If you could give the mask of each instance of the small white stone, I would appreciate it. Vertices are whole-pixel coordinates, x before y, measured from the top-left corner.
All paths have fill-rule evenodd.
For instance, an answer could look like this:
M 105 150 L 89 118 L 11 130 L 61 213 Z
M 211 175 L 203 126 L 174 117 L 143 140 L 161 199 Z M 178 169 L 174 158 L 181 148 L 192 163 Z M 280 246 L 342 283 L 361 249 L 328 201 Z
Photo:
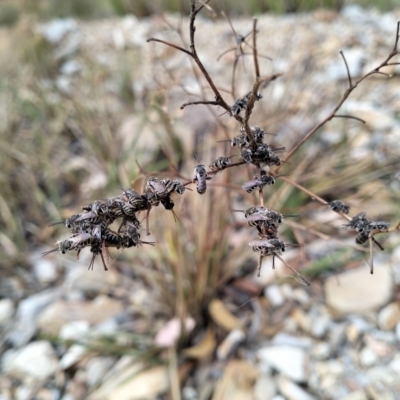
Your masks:
M 53 282 L 57 279 L 58 275 L 56 265 L 51 261 L 47 259 L 41 258 L 33 261 L 33 270 L 35 275 L 39 282 L 43 284 L 47 284 Z
M 286 400 L 315 400 L 315 398 L 299 386 L 292 382 L 288 379 L 280 375 L 277 380 L 280 393 L 285 396 Z
M 301 288 L 297 288 L 293 290 L 292 299 L 300 303 L 301 305 L 305 306 L 309 305 L 310 301 L 310 298 L 308 292 Z
M 297 382 L 304 382 L 307 378 L 306 367 L 308 360 L 307 355 L 303 349 L 282 345 L 278 346 L 266 347 L 258 350 L 257 354 L 260 359 L 268 363 L 270 366 L 289 378 Z
M 198 398 L 198 394 L 195 388 L 186 386 L 182 389 L 182 398 L 185 400 L 194 400 Z
M 396 325 L 395 331 L 396 335 L 396 340 L 400 342 L 400 323 L 399 321 Z
M 4 325 L 9 322 L 14 312 L 14 305 L 11 299 L 6 298 L 0 300 L 0 326 Z
M 317 317 L 313 318 L 311 326 L 311 333 L 314 337 L 318 338 L 322 338 L 326 333 L 329 327 L 331 321 L 329 316 L 324 314 L 322 315 L 318 315 Z
M 329 344 L 324 342 L 320 342 L 315 344 L 312 349 L 312 355 L 314 359 L 321 360 L 328 359 L 330 355 L 331 350 Z
M 391 330 L 395 328 L 396 324 L 400 322 L 400 304 L 397 302 L 392 302 L 394 303 L 389 304 L 380 311 L 378 317 L 378 324 L 381 330 Z
M 390 269 L 385 266 L 381 266 L 378 270 L 377 268 L 372 276 L 365 268 L 360 268 L 347 271 L 331 277 L 326 280 L 325 285 L 326 300 L 328 305 L 340 312 L 344 313 L 359 312 L 379 308 L 388 302 L 392 295 L 393 284 Z
M 396 354 L 390 363 L 389 366 L 394 372 L 400 375 L 400 354 Z
M 265 290 L 264 294 L 268 299 L 272 307 L 278 307 L 282 305 L 285 301 L 284 296 L 283 296 L 279 286 L 277 285 L 268 285 Z
M 357 390 L 359 391 L 355 391 L 346 396 L 341 398 L 340 400 L 368 400 L 368 399 L 366 395 L 362 390 Z
M 364 367 L 369 367 L 374 365 L 377 361 L 377 357 L 375 353 L 368 347 L 364 347 L 361 351 L 359 355 L 360 364 Z
M 239 329 L 233 329 L 226 337 L 218 347 L 217 350 L 217 356 L 218 360 L 226 360 L 228 357 L 237 346 L 238 344 L 244 340 L 246 336 L 243 330 Z
M 86 337 L 89 333 L 90 325 L 88 321 L 81 320 L 83 321 L 76 321 L 68 323 L 62 326 L 60 330 L 59 337 L 64 340 L 79 340 Z
M 37 341 L 29 344 L 23 348 L 16 350 L 9 350 L 4 353 L 2 361 L 2 370 L 7 374 L 19 378 L 23 378 L 27 375 L 38 380 L 45 380 L 57 371 L 58 365 L 58 360 L 54 351 L 50 344 L 45 341 Z
M 67 351 L 63 356 L 60 361 L 60 367 L 65 370 L 69 368 L 75 364 L 83 358 L 87 351 L 85 346 L 74 344 Z
M 313 344 L 313 340 L 311 338 L 307 337 L 294 336 L 285 332 L 279 332 L 279 333 L 275 335 L 272 341 L 273 345 L 284 345 L 306 349 L 306 350 L 311 348 Z
M 254 396 L 255 400 L 270 400 L 275 396 L 276 392 L 276 385 L 274 381 L 274 379 L 269 376 L 264 374 L 260 374 L 256 382 L 254 389 Z
M 87 383 L 89 387 L 94 387 L 101 383 L 108 370 L 109 370 L 112 364 L 112 359 L 108 358 L 99 357 L 95 357 L 90 359 L 87 363 L 86 367 L 87 377 Z
M 51 43 L 56 44 L 60 42 L 64 37 L 68 33 L 76 29 L 77 27 L 77 23 L 74 19 L 70 18 L 63 19 L 55 19 L 39 27 L 39 31 L 41 31 L 45 38 Z

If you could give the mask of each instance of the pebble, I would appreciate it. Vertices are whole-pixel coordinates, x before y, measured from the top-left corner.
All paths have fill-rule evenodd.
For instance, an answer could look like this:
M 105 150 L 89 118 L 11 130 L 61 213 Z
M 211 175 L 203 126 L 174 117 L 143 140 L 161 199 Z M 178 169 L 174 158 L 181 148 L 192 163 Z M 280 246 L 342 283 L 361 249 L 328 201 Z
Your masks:
M 395 328 L 396 324 L 400 322 L 400 305 L 398 302 L 394 302 L 389 304 L 380 311 L 378 315 L 378 324 L 381 330 L 392 330 Z
M 258 350 L 257 355 L 261 361 L 263 361 L 279 372 L 296 382 L 304 382 L 307 378 L 307 368 L 308 358 L 306 353 L 303 349 L 284 345 L 277 346 L 265 347 Z
M 361 366 L 366 367 L 370 367 L 377 363 L 378 358 L 371 348 L 367 347 L 364 347 L 359 354 L 359 358 Z
M 346 396 L 341 398 L 340 400 L 368 400 L 368 398 L 365 393 L 365 392 L 361 390 L 357 390 Z
M 55 264 L 50 260 L 43 258 L 32 260 L 32 264 L 34 273 L 39 282 L 43 284 L 47 284 L 55 281 L 58 277 L 57 269 Z
M 73 344 L 62 357 L 60 361 L 60 367 L 65 370 L 69 368 L 75 364 L 83 358 L 87 351 L 86 347 L 78 344 Z
M 76 321 L 68 323 L 62 326 L 59 333 L 59 338 L 65 340 L 79 340 L 84 338 L 88 336 L 90 327 L 89 321 L 82 320 L 80 321 Z
M 5 352 L 1 361 L 2 369 L 5 374 L 21 379 L 25 378 L 28 376 L 36 380 L 44 380 L 48 378 L 56 372 L 58 367 L 58 360 L 55 352 L 49 342 L 45 341 L 35 341 L 20 349 L 16 350 L 11 349 Z
M 218 347 L 216 352 L 218 360 L 226 360 L 233 352 L 239 344 L 244 340 L 246 336 L 244 331 L 240 329 L 235 329 L 230 332 Z
M 10 299 L 5 298 L 0 300 L 0 326 L 3 326 L 10 322 L 11 318 L 14 313 L 14 305 L 12 300 Z
M 55 19 L 47 23 L 40 26 L 39 30 L 48 41 L 53 44 L 57 44 L 69 33 L 73 31 L 77 28 L 77 23 L 74 19 L 70 18 L 63 19 Z
M 54 303 L 45 310 L 38 318 L 38 327 L 44 332 L 58 335 L 61 327 L 67 323 L 75 321 L 86 321 L 90 324 L 95 324 L 110 318 L 123 311 L 123 304 L 119 301 L 102 295 L 97 297 L 92 301 L 80 302 L 72 302 L 70 303 L 60 300 Z
M 322 314 L 324 315 L 319 315 L 316 317 L 312 319 L 311 325 L 311 329 L 310 331 L 313 336 L 317 338 L 321 338 L 325 335 L 328 330 L 331 320 L 331 318 L 327 315 Z
M 86 294 L 97 293 L 107 293 L 120 283 L 120 275 L 115 271 L 111 269 L 105 273 L 102 269 L 95 269 L 92 271 L 87 271 L 87 269 L 80 267 L 69 270 L 65 284 L 68 288 L 68 290 L 79 290 Z
M 26 344 L 34 335 L 37 329 L 37 325 L 36 321 L 38 314 L 50 304 L 63 295 L 63 291 L 58 288 L 53 289 L 49 289 L 28 297 L 20 302 L 17 309 L 16 318 L 16 322 L 7 337 L 10 342 L 16 347 L 20 347 Z
M 279 390 L 282 395 L 288 400 L 316 400 L 316 398 L 311 395 L 299 386 L 294 383 L 288 379 L 280 375 L 277 380 Z
M 90 388 L 95 387 L 101 383 L 103 379 L 113 362 L 112 358 L 98 357 L 94 357 L 88 360 L 86 367 L 87 377 L 87 383 Z
M 264 293 L 267 298 L 272 306 L 273 307 L 278 307 L 282 305 L 285 301 L 285 299 L 283 295 L 279 286 L 277 285 L 268 285 L 265 290 Z
M 388 302 L 392 295 L 393 284 L 390 269 L 383 266 L 377 269 L 373 275 L 368 274 L 368 271 L 364 268 L 359 268 L 347 271 L 328 278 L 325 283 L 325 291 L 327 304 L 339 312 L 346 313 L 360 312 L 378 308 L 384 305 Z
M 271 400 L 273 399 L 275 395 L 277 390 L 275 380 L 271 377 L 267 375 L 263 374 L 260 374 L 256 382 L 254 389 L 254 396 L 255 400 Z
M 311 338 L 303 336 L 296 336 L 289 334 L 285 332 L 278 332 L 274 337 L 272 341 L 272 344 L 277 345 L 285 345 L 289 346 L 302 348 L 306 350 L 311 348 L 313 344 L 313 340 Z
M 329 358 L 331 351 L 330 345 L 329 344 L 324 342 L 320 342 L 315 344 L 312 349 L 312 357 L 317 360 L 324 360 Z

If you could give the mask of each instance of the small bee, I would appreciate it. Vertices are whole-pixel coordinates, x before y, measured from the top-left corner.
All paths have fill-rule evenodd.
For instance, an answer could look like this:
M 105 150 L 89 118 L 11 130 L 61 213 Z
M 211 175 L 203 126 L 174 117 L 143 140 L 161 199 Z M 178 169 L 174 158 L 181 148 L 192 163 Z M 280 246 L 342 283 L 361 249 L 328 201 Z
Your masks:
M 352 217 L 351 222 L 350 220 L 348 224 L 346 224 L 342 226 L 346 229 L 349 227 L 356 230 L 359 234 L 360 233 L 368 229 L 369 226 L 372 221 L 366 218 L 366 212 L 362 212 Z
M 233 106 L 231 106 L 231 115 L 233 116 L 237 116 L 243 110 L 247 108 L 248 102 L 250 99 L 252 92 L 248 92 L 245 96 L 236 100 Z M 258 91 L 255 95 L 255 100 L 258 101 L 264 97 Z
M 176 181 L 173 181 L 174 191 L 181 195 L 185 192 L 186 188 L 182 183 L 182 182 L 178 180 L 174 180 Z
M 91 234 L 85 232 L 81 232 L 83 233 L 76 234 L 69 238 L 69 239 L 58 241 L 56 243 L 58 247 L 49 251 L 42 253 L 42 257 L 56 251 L 60 251 L 63 255 L 68 251 L 75 250 L 79 250 L 84 247 L 90 244 L 91 238 Z
M 254 127 L 250 127 L 252 133 L 254 138 L 257 143 L 262 143 L 264 137 L 266 133 L 264 130 L 257 126 L 252 126 Z M 240 126 L 239 132 L 244 133 L 246 133 L 245 127 L 243 125 L 241 128 Z
M 134 212 L 137 212 L 147 210 L 149 206 L 148 201 L 146 194 L 140 195 L 142 194 L 137 193 L 134 189 L 124 189 L 123 192 L 123 196 L 135 210 Z
M 174 207 L 174 203 L 170 196 L 164 197 L 166 198 L 161 199 L 161 202 L 166 210 L 172 210 Z
M 194 169 L 193 183 L 194 182 L 196 182 L 196 189 L 199 194 L 203 194 L 205 193 L 207 188 L 206 181 L 211 179 L 212 178 L 207 175 L 207 172 L 205 166 L 201 164 L 198 164 Z
M 257 252 L 261 252 L 263 256 L 274 255 L 276 254 L 281 255 L 283 251 L 284 252 L 286 248 L 286 244 L 282 241 L 279 240 L 275 238 L 270 239 L 254 240 L 248 243 L 253 249 L 253 251 Z
M 102 236 L 104 240 L 105 247 L 114 247 L 118 249 L 122 246 L 121 239 L 120 235 L 111 230 L 112 229 L 107 228 L 103 233 Z
M 369 232 L 362 232 L 358 234 L 355 239 L 355 242 L 360 245 L 364 244 L 369 238 Z
M 256 189 L 258 188 L 260 190 L 266 186 L 275 184 L 275 178 L 271 176 L 267 175 L 263 175 L 259 176 L 255 175 L 253 180 L 246 182 L 242 185 L 242 188 L 249 193 L 251 193 Z
M 231 140 L 231 146 L 233 147 L 240 146 L 240 147 L 249 145 L 250 144 L 249 139 L 246 134 L 242 134 L 235 137 Z
M 348 214 L 350 209 L 350 206 L 344 204 L 342 201 L 338 200 L 333 200 L 335 201 L 331 201 L 329 204 L 330 209 L 335 212 L 340 212 L 344 214 Z
M 261 161 L 265 163 L 267 165 L 272 166 L 270 165 L 280 166 L 282 162 L 278 155 L 274 153 L 270 153 L 268 157 L 262 160 Z
M 247 108 L 247 102 L 244 98 L 240 98 L 238 99 L 237 99 L 231 108 L 231 114 L 232 116 L 236 116 L 240 114 L 241 111 Z
M 215 172 L 217 171 L 221 171 L 231 164 L 230 162 L 230 158 L 234 157 L 232 156 L 230 157 L 220 157 L 217 159 L 211 164 L 209 166 L 210 169 Z
M 90 203 L 82 207 L 83 210 L 85 211 L 92 212 L 97 216 L 103 215 L 103 214 L 107 213 L 107 200 L 96 200 L 92 203 Z
M 380 230 L 378 231 L 383 232 L 387 231 L 387 230 L 390 225 L 390 223 L 383 221 L 372 221 L 369 225 L 370 229 L 373 230 Z
M 251 163 L 253 160 L 253 154 L 252 150 L 248 148 L 245 148 L 241 150 L 241 156 L 243 160 L 247 163 Z

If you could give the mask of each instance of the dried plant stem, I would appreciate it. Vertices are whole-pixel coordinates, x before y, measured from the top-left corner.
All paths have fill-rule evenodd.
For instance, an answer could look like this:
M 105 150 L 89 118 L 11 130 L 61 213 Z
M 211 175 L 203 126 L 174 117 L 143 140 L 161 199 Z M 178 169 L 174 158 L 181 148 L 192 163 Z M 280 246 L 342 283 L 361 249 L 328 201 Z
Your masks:
M 285 264 L 285 266 L 291 270 L 299 280 L 298 281 L 303 284 L 307 286 L 311 285 L 310 284 L 310 282 L 304 278 L 301 274 L 284 261 L 284 259 L 277 254 L 274 255 L 279 259 L 279 260 Z
M 308 232 L 323 239 L 328 241 L 332 241 L 344 246 L 348 247 L 349 246 L 357 250 L 365 252 L 369 251 L 363 247 L 350 243 L 342 241 L 339 239 L 335 239 L 335 238 L 321 232 L 311 227 L 308 227 L 299 223 L 292 221 L 285 220 L 285 223 L 290 226 L 297 229 Z
M 336 114 L 339 109 L 347 99 L 354 89 L 364 80 L 370 76 L 374 74 L 382 74 L 380 69 L 388 65 L 390 60 L 399 53 L 397 49 L 399 38 L 399 32 L 400 22 L 398 22 L 397 26 L 395 42 L 392 50 L 385 60 L 378 66 L 367 73 L 359 79 L 353 84 L 350 75 L 345 58 L 342 52 L 341 53 L 346 65 L 347 70 L 348 74 L 349 86 L 338 103 L 330 114 L 318 124 L 308 132 L 300 142 L 296 144 L 283 161 L 288 161 L 299 148 L 317 131 L 328 122 L 335 117 Z M 274 172 L 277 173 L 280 169 L 282 165 L 276 168 Z
M 257 47 L 257 43 L 256 39 L 257 33 L 257 18 L 254 18 L 253 21 L 253 28 L 252 32 L 253 44 L 253 58 L 254 66 L 255 70 L 256 80 L 258 80 L 260 76 L 259 64 L 258 60 Z

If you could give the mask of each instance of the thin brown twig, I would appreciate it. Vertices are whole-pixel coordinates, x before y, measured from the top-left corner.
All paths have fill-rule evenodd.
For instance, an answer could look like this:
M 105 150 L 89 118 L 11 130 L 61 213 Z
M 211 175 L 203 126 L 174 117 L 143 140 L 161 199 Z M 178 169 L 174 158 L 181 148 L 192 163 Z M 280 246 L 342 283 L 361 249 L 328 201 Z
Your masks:
M 257 49 L 257 40 L 256 42 L 257 34 L 257 18 L 254 18 L 253 21 L 253 28 L 252 32 L 253 44 L 253 59 L 255 70 L 256 80 L 258 80 L 260 76 L 259 64 L 258 60 Z
M 349 86 L 350 89 L 353 86 L 352 83 L 351 75 L 349 69 L 347 61 L 344 55 L 342 50 L 339 51 L 339 52 L 342 57 L 345 64 L 346 69 L 348 78 Z
M 337 114 L 332 117 L 337 118 L 342 118 L 353 119 L 358 121 L 364 124 L 366 123 L 366 121 L 360 118 L 354 116 L 346 115 L 341 115 Z
M 359 246 L 355 244 L 345 242 L 339 239 L 335 239 L 335 238 L 321 232 L 311 227 L 308 227 L 299 223 L 293 221 L 285 220 L 284 221 L 285 223 L 290 226 L 297 229 L 308 232 L 325 240 L 334 242 L 344 246 L 349 246 L 357 250 L 365 252 L 369 251 L 363 247 Z
M 306 134 L 294 147 L 289 153 L 283 161 L 288 161 L 299 148 L 317 131 L 328 122 L 333 119 L 336 113 L 343 104 L 347 99 L 353 90 L 364 80 L 370 76 L 374 74 L 380 73 L 380 69 L 388 65 L 388 63 L 395 55 L 399 54 L 397 47 L 399 39 L 399 32 L 400 22 L 398 22 L 395 43 L 393 49 L 384 61 L 377 67 L 373 69 L 360 78 L 345 91 L 342 97 L 329 115 L 308 132 Z M 282 166 L 282 164 L 276 168 L 274 172 L 277 173 Z
M 284 260 L 284 259 L 277 254 L 274 255 L 280 260 L 280 261 L 284 263 L 286 267 L 290 269 L 298 278 L 300 281 L 298 282 L 305 284 L 306 286 L 310 286 L 310 282 L 307 280 L 297 271 L 287 263 Z
M 192 105 L 200 105 L 198 104 L 213 105 L 219 106 L 222 104 L 218 101 L 193 101 L 195 102 L 190 102 L 182 104 L 180 107 L 181 111 L 182 110 L 186 107 Z

